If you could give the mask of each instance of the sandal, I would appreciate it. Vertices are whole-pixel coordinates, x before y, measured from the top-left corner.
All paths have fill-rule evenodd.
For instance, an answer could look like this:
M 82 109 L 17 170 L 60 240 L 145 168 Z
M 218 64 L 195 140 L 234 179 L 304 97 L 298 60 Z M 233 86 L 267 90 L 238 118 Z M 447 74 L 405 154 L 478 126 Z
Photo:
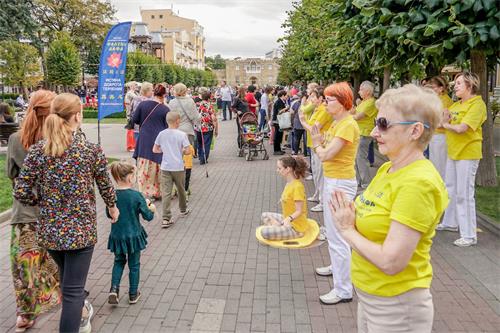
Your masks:
M 17 317 L 16 326 L 15 332 L 18 333 L 23 332 L 35 325 L 35 320 L 30 320 L 24 316 L 23 317 L 22 315 Z
M 175 222 L 171 219 L 172 220 L 163 220 L 162 223 L 162 228 L 167 228 L 171 227 L 174 223 Z

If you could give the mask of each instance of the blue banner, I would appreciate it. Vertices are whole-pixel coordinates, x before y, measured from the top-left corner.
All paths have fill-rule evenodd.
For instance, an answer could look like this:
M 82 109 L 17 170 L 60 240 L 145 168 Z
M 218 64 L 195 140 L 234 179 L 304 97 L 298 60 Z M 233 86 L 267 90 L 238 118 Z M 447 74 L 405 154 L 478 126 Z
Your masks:
M 99 120 L 111 114 L 124 111 L 124 90 L 126 67 L 128 48 L 129 36 L 132 22 L 124 22 L 113 26 L 108 33 L 103 43 L 99 66 L 98 83 L 98 120 Z

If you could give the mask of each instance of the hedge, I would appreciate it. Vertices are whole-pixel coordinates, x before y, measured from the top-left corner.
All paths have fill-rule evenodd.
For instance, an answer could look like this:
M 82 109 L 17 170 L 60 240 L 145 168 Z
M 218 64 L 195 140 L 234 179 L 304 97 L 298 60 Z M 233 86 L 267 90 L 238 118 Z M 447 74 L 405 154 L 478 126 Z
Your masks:
M 91 111 L 91 109 L 84 109 L 83 113 L 84 119 L 87 118 L 89 118 L 96 119 L 97 117 L 98 112 L 96 111 Z M 126 113 L 124 110 L 123 112 L 115 113 L 112 114 L 106 117 L 107 118 L 126 118 Z
M 7 99 L 11 99 L 15 100 L 20 94 L 10 93 L 5 93 L 1 94 L 0 92 L 0 99 L 3 100 Z

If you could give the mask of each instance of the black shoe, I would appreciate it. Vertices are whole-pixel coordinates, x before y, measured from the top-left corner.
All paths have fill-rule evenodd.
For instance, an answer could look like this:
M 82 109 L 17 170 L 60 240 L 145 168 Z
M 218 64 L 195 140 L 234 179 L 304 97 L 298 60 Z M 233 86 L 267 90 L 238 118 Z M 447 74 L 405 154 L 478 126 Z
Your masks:
M 140 298 L 141 295 L 140 292 L 135 293 L 137 294 L 129 294 L 129 304 L 133 304 L 137 303 Z
M 108 299 L 108 303 L 111 304 L 119 304 L 119 287 L 115 286 L 112 286 L 109 293 Z

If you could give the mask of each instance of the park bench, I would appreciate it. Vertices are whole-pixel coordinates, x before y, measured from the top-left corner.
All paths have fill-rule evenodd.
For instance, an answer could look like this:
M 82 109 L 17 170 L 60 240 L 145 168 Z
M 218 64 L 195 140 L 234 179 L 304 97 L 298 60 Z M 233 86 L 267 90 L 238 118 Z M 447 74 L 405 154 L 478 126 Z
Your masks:
M 16 123 L 0 123 L 0 145 L 2 146 L 6 146 L 8 142 L 10 135 L 14 133 L 19 129 L 19 125 Z

